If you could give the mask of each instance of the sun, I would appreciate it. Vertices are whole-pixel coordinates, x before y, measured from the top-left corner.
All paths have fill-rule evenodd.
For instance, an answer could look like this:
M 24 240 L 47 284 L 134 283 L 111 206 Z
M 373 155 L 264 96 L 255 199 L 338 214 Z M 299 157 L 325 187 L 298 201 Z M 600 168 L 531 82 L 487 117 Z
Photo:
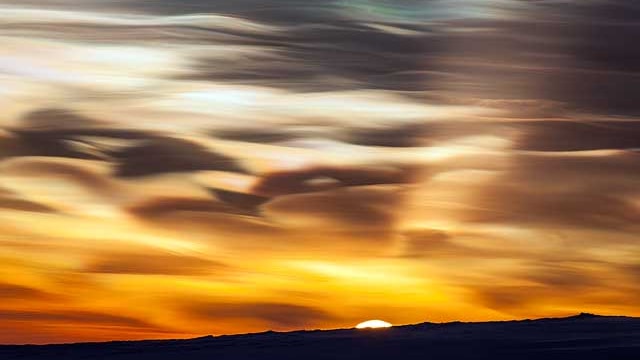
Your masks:
M 378 328 L 388 328 L 393 326 L 389 323 L 381 320 L 369 320 L 359 323 L 356 327 L 357 329 Z

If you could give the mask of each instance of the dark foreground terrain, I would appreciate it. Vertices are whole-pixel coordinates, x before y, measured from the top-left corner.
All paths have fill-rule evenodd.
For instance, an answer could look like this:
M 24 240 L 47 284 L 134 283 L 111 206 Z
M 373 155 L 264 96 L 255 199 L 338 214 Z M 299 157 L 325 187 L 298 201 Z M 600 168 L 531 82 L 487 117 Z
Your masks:
M 470 323 L 457 322 L 440 324 L 428 323 L 373 330 L 361 330 L 349 329 L 322 331 L 302 331 L 282 333 L 271 332 L 179 340 L 94 343 L 36 346 L 0 346 L 0 359 L 138 359 L 175 359 L 180 360 L 203 359 L 303 359 L 523 359 L 601 359 L 612 360 L 627 359 L 640 360 L 640 318 L 618 317 L 607 317 L 584 314 L 578 316 L 563 318 L 500 322 Z

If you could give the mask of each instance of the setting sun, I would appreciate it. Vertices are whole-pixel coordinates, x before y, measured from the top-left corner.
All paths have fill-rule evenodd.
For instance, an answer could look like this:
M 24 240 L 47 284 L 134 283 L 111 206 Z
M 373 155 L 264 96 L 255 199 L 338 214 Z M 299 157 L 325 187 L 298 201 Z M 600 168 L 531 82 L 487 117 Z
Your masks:
M 375 328 L 388 328 L 393 326 L 389 323 L 381 320 L 369 320 L 356 325 L 357 330 L 358 329 Z

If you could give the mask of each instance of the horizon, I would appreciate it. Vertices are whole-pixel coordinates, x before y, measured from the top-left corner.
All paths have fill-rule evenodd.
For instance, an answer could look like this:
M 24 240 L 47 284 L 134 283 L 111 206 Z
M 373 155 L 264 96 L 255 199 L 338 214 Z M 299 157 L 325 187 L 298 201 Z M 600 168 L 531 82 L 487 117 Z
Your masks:
M 471 321 L 451 320 L 453 321 L 436 322 L 426 321 L 414 323 L 400 324 L 393 324 L 392 326 L 384 328 L 358 328 L 354 325 L 353 327 L 327 328 L 308 328 L 279 331 L 270 329 L 253 332 L 239 333 L 201 334 L 194 337 L 182 338 L 166 338 L 128 339 L 115 339 L 100 341 L 74 342 L 50 343 L 0 343 L 0 347 L 27 346 L 44 346 L 67 345 L 96 344 L 103 344 L 129 342 L 177 341 L 184 341 L 213 338 L 243 336 L 269 334 L 308 333 L 327 332 L 351 330 L 361 332 L 383 332 L 393 328 L 409 328 L 427 324 L 432 325 L 471 324 L 480 324 L 503 323 L 538 321 L 551 320 L 562 320 L 592 318 L 617 318 L 640 319 L 640 317 L 621 315 L 602 315 L 583 312 L 579 314 L 556 317 L 526 318 L 503 320 Z
M 398 325 L 424 321 L 486 321 L 565 316 L 582 311 L 640 317 L 640 52 L 629 39 L 640 38 L 640 3 L 621 0 L 274 0 L 0 0 L 0 255 L 0 343 L 55 343 L 198 336 L 202 334 L 347 327 L 375 318 Z

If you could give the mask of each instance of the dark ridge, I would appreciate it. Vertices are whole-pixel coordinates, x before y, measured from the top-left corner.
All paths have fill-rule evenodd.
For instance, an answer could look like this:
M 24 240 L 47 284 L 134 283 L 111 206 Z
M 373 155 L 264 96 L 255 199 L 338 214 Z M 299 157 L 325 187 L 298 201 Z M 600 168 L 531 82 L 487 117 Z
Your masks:
M 117 341 L 112 342 L 47 345 L 10 345 L 0 346 L 0 359 L 61 359 L 70 360 L 79 359 L 152 360 L 175 359 L 185 360 L 224 359 L 387 359 L 395 357 L 403 359 L 532 359 L 576 359 L 585 360 L 596 359 L 635 360 L 640 359 L 640 318 L 617 316 L 602 316 L 586 313 L 569 317 L 517 320 L 511 321 L 430 323 L 397 326 L 385 329 L 368 329 L 304 330 L 288 332 L 269 331 L 258 333 L 216 336 L 207 336 L 182 340 Z

